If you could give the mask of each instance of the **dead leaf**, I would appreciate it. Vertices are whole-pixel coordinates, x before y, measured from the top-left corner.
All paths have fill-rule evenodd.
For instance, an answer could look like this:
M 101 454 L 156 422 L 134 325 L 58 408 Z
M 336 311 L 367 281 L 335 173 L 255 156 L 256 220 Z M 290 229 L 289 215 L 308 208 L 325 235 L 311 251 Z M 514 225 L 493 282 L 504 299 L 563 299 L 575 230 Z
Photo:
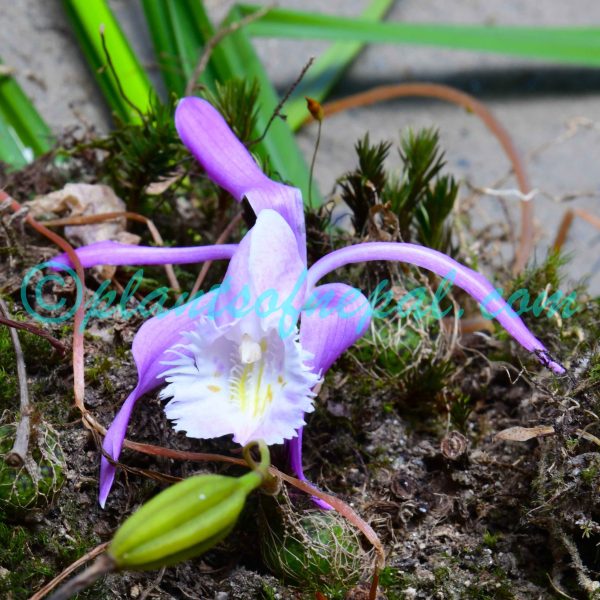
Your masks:
M 553 426 L 538 426 L 529 428 L 516 426 L 504 430 L 498 433 L 495 437 L 496 440 L 524 442 L 534 438 L 552 435 L 555 433 Z
M 183 170 L 180 170 L 167 177 L 159 179 L 160 180 L 150 183 L 145 189 L 145 193 L 149 195 L 160 195 L 176 182 L 183 176 L 184 172 Z
M 114 212 L 123 212 L 127 210 L 125 203 L 121 200 L 109 186 L 78 183 L 69 183 L 62 189 L 25 203 L 29 207 L 30 213 L 34 218 L 58 216 L 67 211 L 69 217 L 93 215 Z M 140 237 L 126 231 L 127 218 L 123 217 L 96 224 L 65 226 L 64 232 L 67 239 L 75 245 L 87 245 L 108 240 L 131 244 L 139 243 Z M 101 277 L 109 279 L 114 275 L 115 267 L 106 266 L 101 271 Z

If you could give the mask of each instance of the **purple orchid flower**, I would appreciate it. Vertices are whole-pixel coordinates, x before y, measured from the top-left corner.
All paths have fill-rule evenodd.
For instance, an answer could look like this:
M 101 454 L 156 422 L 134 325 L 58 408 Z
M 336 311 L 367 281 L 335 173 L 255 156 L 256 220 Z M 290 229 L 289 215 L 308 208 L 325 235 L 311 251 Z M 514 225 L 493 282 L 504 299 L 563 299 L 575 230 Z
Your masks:
M 536 354 L 540 361 L 559 375 L 565 372 L 483 276 L 439 252 L 418 245 L 402 243 L 362 243 L 334 251 L 308 268 L 302 199 L 299 190 L 267 178 L 215 108 L 199 98 L 183 98 L 178 105 L 174 121 L 181 138 L 205 170 L 209 178 L 232 194 L 238 202 L 246 198 L 257 216 L 256 222 L 239 244 L 188 248 L 148 248 L 105 242 L 76 250 L 84 266 L 181 263 L 230 258 L 227 274 L 220 288 L 145 322 L 134 339 L 132 350 L 138 373 L 138 383 L 124 403 L 107 432 L 102 448 L 114 459 L 118 459 L 134 405 L 142 395 L 166 382 L 160 398 L 169 399 L 164 410 L 176 429 L 196 438 L 210 438 L 233 434 L 233 441 L 243 444 L 262 438 L 267 444 L 288 443 L 291 466 L 299 478 L 305 480 L 302 464 L 302 431 L 305 414 L 312 411 L 316 387 L 335 360 L 368 330 L 372 313 L 370 303 L 360 291 L 342 283 L 316 285 L 325 275 L 349 263 L 378 260 L 407 262 L 448 278 L 485 306 L 523 347 Z M 99 502 L 104 506 L 115 476 L 115 467 L 102 457 Z M 69 265 L 69 258 L 63 255 L 54 260 Z

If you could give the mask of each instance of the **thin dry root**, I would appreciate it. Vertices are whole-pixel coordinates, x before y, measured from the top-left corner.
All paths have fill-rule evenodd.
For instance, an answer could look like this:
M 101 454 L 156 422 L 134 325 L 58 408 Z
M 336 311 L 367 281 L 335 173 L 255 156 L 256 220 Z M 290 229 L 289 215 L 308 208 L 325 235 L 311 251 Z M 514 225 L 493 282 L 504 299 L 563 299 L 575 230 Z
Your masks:
M 598 229 L 600 229 L 600 218 L 582 209 L 570 209 L 566 211 L 561 222 L 552 248 L 556 251 L 561 249 L 565 242 L 569 231 L 575 216 L 576 216 L 586 221 Z

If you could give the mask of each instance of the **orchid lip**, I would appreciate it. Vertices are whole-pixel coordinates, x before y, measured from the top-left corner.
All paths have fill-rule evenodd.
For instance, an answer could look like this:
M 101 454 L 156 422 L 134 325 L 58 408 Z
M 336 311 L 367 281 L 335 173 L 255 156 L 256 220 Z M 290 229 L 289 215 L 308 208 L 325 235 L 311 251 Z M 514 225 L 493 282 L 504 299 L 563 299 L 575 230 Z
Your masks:
M 295 430 L 304 424 L 304 414 L 313 410 L 314 387 L 320 382 L 320 376 L 314 373 L 307 364 L 311 356 L 301 348 L 298 335 L 281 338 L 275 327 L 261 329 L 260 338 L 255 339 L 245 332 L 244 319 L 222 326 L 218 326 L 208 318 L 198 324 L 196 329 L 182 334 L 186 341 L 174 347 L 167 353 L 176 357 L 161 363 L 168 368 L 157 376 L 168 383 L 159 396 L 169 401 L 165 407 L 167 417 L 173 420 L 176 431 L 186 431 L 187 437 L 212 438 L 233 433 L 233 440 L 242 445 L 261 438 L 268 444 L 277 444 L 296 435 Z

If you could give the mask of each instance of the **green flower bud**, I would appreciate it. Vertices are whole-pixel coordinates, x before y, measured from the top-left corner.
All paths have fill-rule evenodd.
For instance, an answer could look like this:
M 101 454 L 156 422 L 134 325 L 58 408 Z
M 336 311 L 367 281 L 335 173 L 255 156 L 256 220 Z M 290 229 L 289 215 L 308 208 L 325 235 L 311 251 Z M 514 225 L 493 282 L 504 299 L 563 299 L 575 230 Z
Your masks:
M 233 528 L 244 506 L 248 494 L 262 484 L 263 476 L 260 472 L 252 471 L 239 478 L 217 475 L 200 475 L 189 478 L 168 488 L 153 498 L 127 519 L 117 532 L 108 550 L 108 554 L 113 559 L 117 569 L 146 570 L 174 564 L 199 555 L 211 548 L 228 535 Z
M 0 510 L 12 517 L 22 517 L 32 510 L 43 510 L 49 505 L 64 483 L 65 460 L 60 446 L 58 433 L 48 424 L 42 423 L 32 428 L 28 458 L 23 466 L 15 467 L 6 462 L 6 457 L 10 452 L 14 442 L 16 433 L 16 426 L 11 424 L 0 426 Z

